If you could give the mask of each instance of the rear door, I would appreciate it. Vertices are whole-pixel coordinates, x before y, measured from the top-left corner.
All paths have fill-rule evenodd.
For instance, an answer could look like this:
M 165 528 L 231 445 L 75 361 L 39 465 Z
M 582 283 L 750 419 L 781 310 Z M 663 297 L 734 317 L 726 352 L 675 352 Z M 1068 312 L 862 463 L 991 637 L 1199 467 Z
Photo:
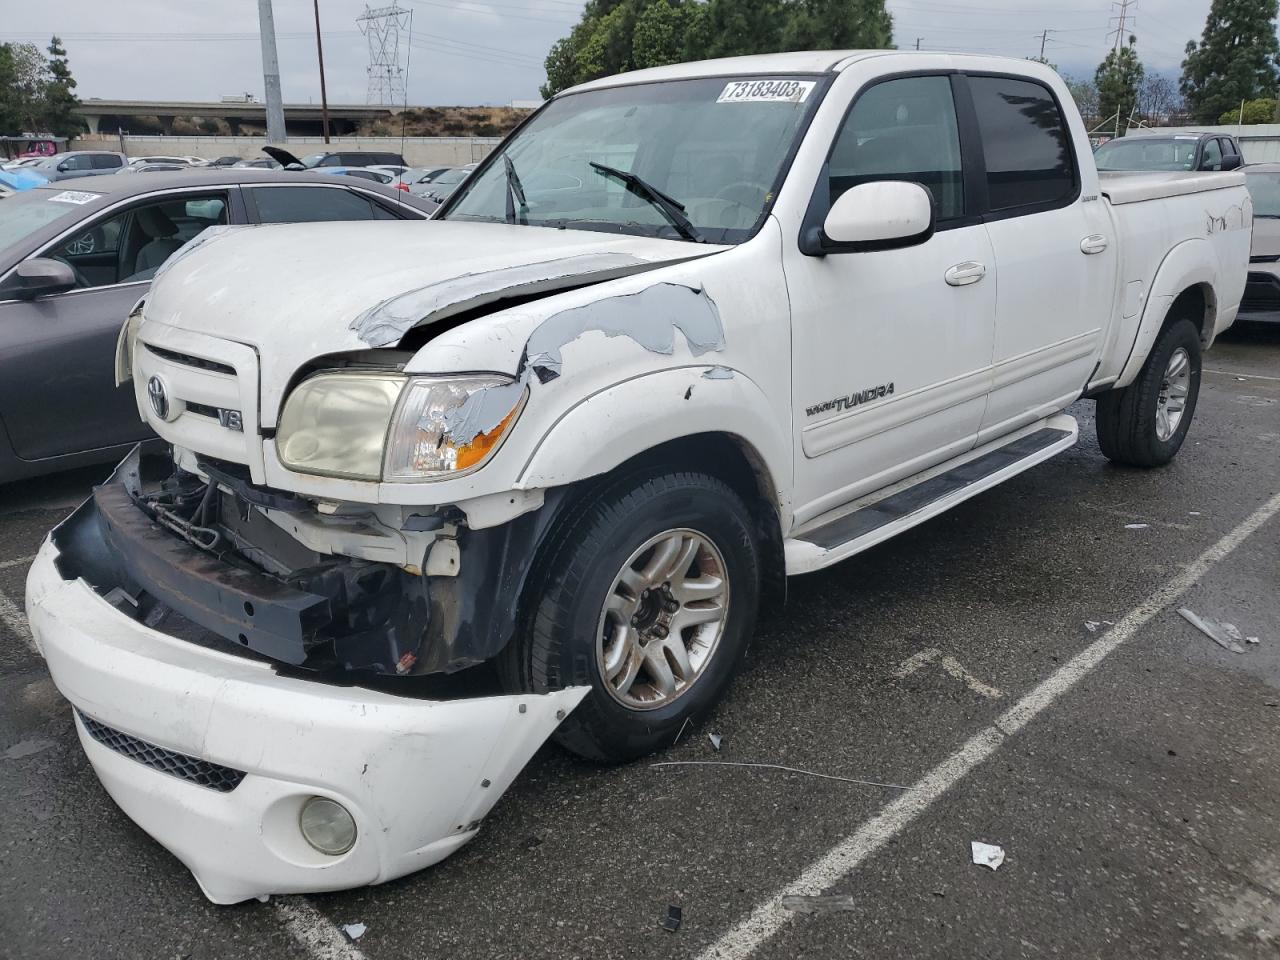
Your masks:
M 996 321 L 991 393 L 978 441 L 983 442 L 1054 413 L 1077 399 L 1095 366 L 1114 297 L 1116 242 L 1094 178 L 1088 196 L 1082 192 L 1082 169 L 1064 113 L 1048 86 L 1023 77 L 969 74 L 963 79 L 973 103 L 983 171 L 985 223 L 994 250 Z
M 283 184 L 247 187 L 243 190 L 251 221 L 263 223 L 293 223 L 403 219 L 422 219 L 424 215 L 397 205 L 390 200 L 336 183 L 332 186 L 319 184 Z

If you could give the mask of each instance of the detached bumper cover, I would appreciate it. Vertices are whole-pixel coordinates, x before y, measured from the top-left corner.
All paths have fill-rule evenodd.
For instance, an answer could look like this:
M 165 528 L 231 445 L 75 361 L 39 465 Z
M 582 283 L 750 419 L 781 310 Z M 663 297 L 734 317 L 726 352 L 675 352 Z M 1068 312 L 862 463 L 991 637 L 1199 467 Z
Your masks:
M 476 834 L 480 822 L 564 716 L 579 703 L 587 689 L 574 688 L 550 694 L 429 701 L 279 675 L 269 664 L 166 635 L 124 615 L 79 579 L 64 579 L 56 563 L 58 549 L 48 540 L 28 573 L 26 604 L 33 633 L 59 691 L 74 705 L 80 741 L 102 784 L 122 809 L 189 868 L 210 901 L 228 903 L 274 894 L 337 890 L 394 879 L 443 859 Z M 314 795 L 341 802 L 357 823 L 357 841 L 347 853 L 333 858 L 311 849 L 298 830 L 301 805 Z M 244 774 L 232 786 L 208 771 Z

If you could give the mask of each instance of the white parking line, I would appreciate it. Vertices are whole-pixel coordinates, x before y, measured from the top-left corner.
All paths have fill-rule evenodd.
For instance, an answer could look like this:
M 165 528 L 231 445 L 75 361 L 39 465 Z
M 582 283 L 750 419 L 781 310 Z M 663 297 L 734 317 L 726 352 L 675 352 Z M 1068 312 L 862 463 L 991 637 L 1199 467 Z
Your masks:
M 0 570 L 7 569 L 15 567 L 29 565 L 35 559 L 35 555 L 31 555 L 0 561 Z
M 365 960 L 365 955 L 320 911 L 305 899 L 297 896 L 272 897 L 271 902 L 277 914 L 294 940 L 307 951 L 312 960 Z
M 32 653 L 38 653 L 26 617 L 16 604 L 4 593 L 0 591 L 0 621 L 18 636 Z
M 818 895 L 832 888 L 928 809 L 934 801 L 1000 748 L 1000 746 L 1102 663 L 1105 658 L 1136 635 L 1142 627 L 1199 581 L 1214 565 L 1232 553 L 1250 535 L 1280 511 L 1278 493 L 1125 616 L 1113 628 L 1058 669 L 997 719 L 931 770 L 908 791 L 885 806 L 881 812 L 810 865 L 796 880 L 761 904 L 699 955 L 699 960 L 737 960 L 748 957 L 783 928 L 794 915 L 780 906 L 785 895 Z
M 1267 376 L 1254 374 L 1246 374 L 1237 372 L 1208 368 L 1202 368 L 1203 372 L 1238 377 L 1243 377 L 1250 380 L 1280 381 L 1280 377 Z

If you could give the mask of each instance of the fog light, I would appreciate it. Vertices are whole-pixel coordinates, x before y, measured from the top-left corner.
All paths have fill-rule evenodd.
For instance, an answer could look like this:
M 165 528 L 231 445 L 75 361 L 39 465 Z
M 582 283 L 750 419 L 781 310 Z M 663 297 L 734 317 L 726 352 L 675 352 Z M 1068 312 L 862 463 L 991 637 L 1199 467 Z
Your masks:
M 304 804 L 299 817 L 299 828 L 304 838 L 313 848 L 326 855 L 337 856 L 345 853 L 353 847 L 356 837 L 356 825 L 350 813 L 340 804 L 330 799 L 321 797 L 312 797 Z

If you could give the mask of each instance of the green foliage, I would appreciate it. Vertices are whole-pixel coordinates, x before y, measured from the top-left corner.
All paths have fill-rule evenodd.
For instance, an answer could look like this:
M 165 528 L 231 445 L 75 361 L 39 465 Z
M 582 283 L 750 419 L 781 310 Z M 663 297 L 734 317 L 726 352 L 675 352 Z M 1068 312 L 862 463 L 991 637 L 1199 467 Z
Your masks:
M 0 43 L 0 133 L 36 132 L 70 136 L 83 130 L 82 122 L 71 112 L 78 102 L 73 92 L 76 85 L 60 40 L 55 35 L 48 48 L 48 60 L 36 45 L 28 43 Z
M 1278 110 L 1280 110 L 1280 101 L 1273 98 L 1262 98 L 1246 101 L 1243 106 L 1243 112 L 1238 106 L 1223 113 L 1218 119 L 1218 124 L 1255 124 L 1274 123 L 1278 122 Z
M 1212 0 L 1200 43 L 1188 42 L 1180 86 L 1196 122 L 1208 122 L 1235 109 L 1237 117 L 1241 102 L 1275 97 L 1280 79 L 1280 49 L 1275 30 L 1278 2 L 1274 0 Z
M 1124 129 L 1129 118 L 1135 115 L 1138 101 L 1139 89 L 1143 81 L 1144 69 L 1136 53 L 1135 38 L 1131 36 L 1128 45 L 1112 49 L 1097 69 L 1094 80 L 1098 101 L 1098 114 L 1104 120 L 1118 115 L 1120 128 Z
M 540 90 L 545 98 L 577 83 L 624 71 L 700 59 L 800 49 L 886 48 L 892 45 L 892 20 L 882 0 L 588 0 L 581 19 L 569 35 L 554 43 L 545 61 L 547 81 Z

